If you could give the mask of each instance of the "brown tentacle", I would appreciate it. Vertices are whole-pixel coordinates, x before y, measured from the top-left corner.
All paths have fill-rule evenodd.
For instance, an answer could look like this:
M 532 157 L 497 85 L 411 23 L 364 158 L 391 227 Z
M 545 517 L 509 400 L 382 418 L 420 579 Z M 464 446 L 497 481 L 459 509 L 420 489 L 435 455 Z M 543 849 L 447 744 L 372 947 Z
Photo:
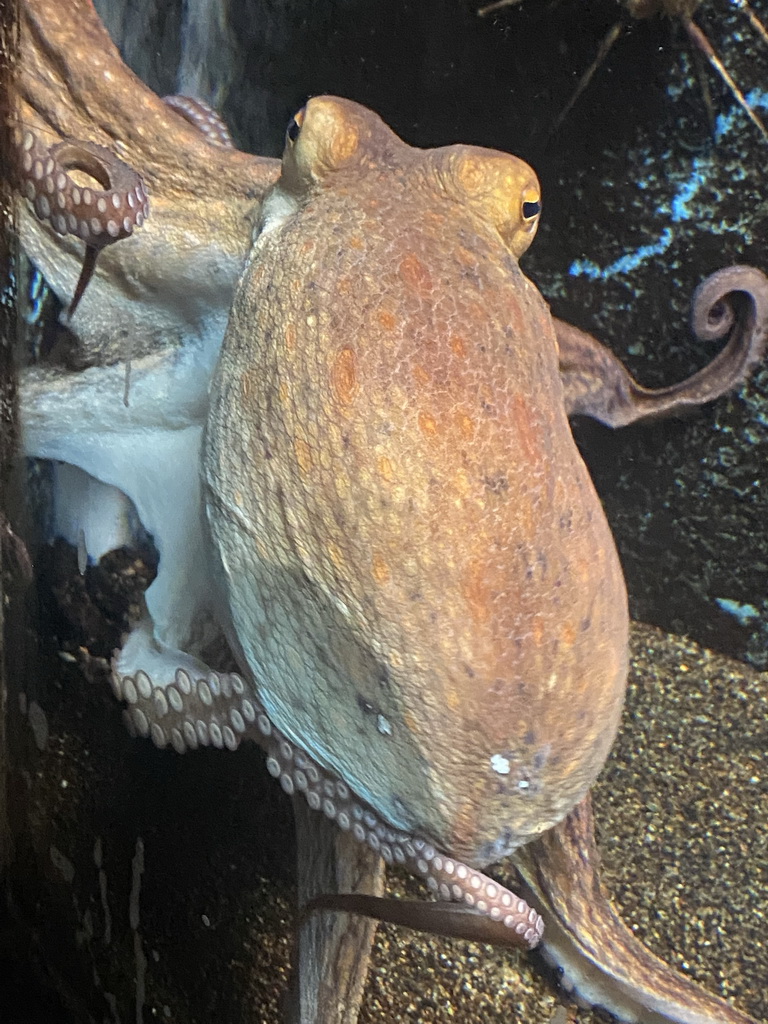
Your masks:
M 48 147 L 30 129 L 20 133 L 17 143 L 19 186 L 33 207 L 38 218 L 48 223 L 60 235 L 72 234 L 84 241 L 86 247 L 83 265 L 69 311 L 72 317 L 94 271 L 97 255 L 105 246 L 130 236 L 149 217 L 149 200 L 142 176 L 105 147 L 89 142 L 66 140 Z M 78 185 L 71 174 L 72 170 L 84 172 L 100 186 Z
M 61 235 L 74 234 L 96 249 L 129 236 L 149 216 L 149 204 L 146 189 L 140 175 L 106 148 L 90 142 L 63 141 L 49 147 L 42 143 L 34 133 L 28 129 L 23 132 L 19 150 L 21 184 L 38 217 L 47 222 Z M 82 171 L 98 182 L 101 188 L 77 185 L 69 173 L 74 170 Z
M 562 986 L 588 1005 L 604 1007 L 621 1021 L 653 1021 L 659 1024 L 757 1024 L 752 1018 L 710 994 L 650 952 L 615 912 L 599 881 L 600 859 L 595 840 L 591 800 L 588 795 L 560 824 L 512 856 L 530 900 L 535 898 L 545 918 L 544 956 L 552 965 L 563 969 Z
M 300 750 L 277 729 L 240 675 L 210 673 L 204 678 L 193 679 L 187 671 L 178 669 L 173 684 L 157 687 L 144 671 L 132 676 L 121 674 L 113 661 L 112 686 L 117 697 L 127 703 L 126 721 L 132 732 L 151 738 L 158 747 L 172 746 L 178 753 L 204 745 L 235 749 L 245 737 L 258 742 L 267 750 L 267 769 L 289 796 L 303 795 L 312 810 L 321 811 L 341 828 L 382 856 L 387 863 L 401 865 L 423 879 L 430 891 L 443 901 L 456 901 L 477 912 L 466 917 L 467 928 L 461 932 L 461 916 L 450 919 L 451 933 L 478 937 L 481 920 L 486 926 L 483 940 L 534 949 L 540 940 L 543 929 L 541 918 L 526 902 L 486 875 L 439 852 L 426 840 L 390 826 L 353 794 L 340 778 Z M 430 929 L 429 918 L 433 912 L 404 911 L 399 906 L 395 911 L 406 914 L 410 926 Z M 337 908 L 376 916 L 369 906 L 348 906 Z M 435 930 L 445 933 L 444 912 L 435 912 Z M 381 912 L 386 920 L 400 921 L 382 906 Z
M 67 312 L 70 320 L 73 318 L 77 308 L 94 273 L 98 254 L 100 250 L 86 242 L 80 274 Z
M 230 149 L 234 149 L 234 143 L 227 126 L 216 110 L 203 101 L 184 95 L 169 95 L 163 97 L 163 101 L 199 130 L 211 144 Z
M 317 895 L 302 908 L 302 921 L 317 911 L 328 910 L 343 913 L 350 913 L 444 937 L 504 946 L 521 947 L 520 941 L 502 922 L 490 920 L 487 916 L 465 907 L 440 901 L 427 903 L 422 901 L 371 895 L 364 893 L 335 893 Z M 527 948 L 536 948 L 533 943 Z
M 568 415 L 587 415 L 615 428 L 637 421 L 679 415 L 692 408 L 713 400 L 742 383 L 764 355 L 768 330 L 768 278 L 760 271 L 750 266 L 731 266 L 712 274 L 697 289 L 692 300 L 692 325 L 695 336 L 701 340 L 715 340 L 730 335 L 726 346 L 707 366 L 683 381 L 665 388 L 647 389 L 638 384 L 614 355 L 592 336 L 567 323 L 553 318 L 559 348 L 560 366 Z

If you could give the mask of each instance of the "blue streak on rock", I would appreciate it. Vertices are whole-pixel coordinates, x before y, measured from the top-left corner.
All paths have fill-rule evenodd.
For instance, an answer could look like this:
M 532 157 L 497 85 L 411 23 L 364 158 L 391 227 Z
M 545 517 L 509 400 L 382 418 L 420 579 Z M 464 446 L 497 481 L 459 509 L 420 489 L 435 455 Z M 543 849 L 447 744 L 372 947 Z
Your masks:
M 592 280 L 607 280 L 613 277 L 630 273 L 650 258 L 661 255 L 671 246 L 675 235 L 671 228 L 665 228 L 656 241 L 639 247 L 616 260 L 606 267 L 601 267 L 589 258 L 575 259 L 569 267 L 569 276 L 585 276 Z M 668 205 L 660 208 L 669 210 L 672 224 L 689 220 L 698 215 L 688 207 L 701 188 L 705 186 L 716 167 L 713 155 L 693 157 L 689 176 L 679 184 Z M 739 124 L 739 118 L 744 115 L 740 106 L 734 106 L 728 113 L 719 115 L 715 125 L 715 145 L 719 142 Z M 752 108 L 768 108 L 768 92 L 754 88 L 745 97 Z M 641 178 L 636 185 L 643 190 L 648 185 Z
M 740 106 L 735 106 L 726 114 L 721 114 L 716 118 L 714 131 L 716 143 L 721 141 L 723 137 L 731 131 L 735 123 L 740 117 L 744 116 L 744 112 Z M 747 93 L 745 98 L 748 105 L 754 109 L 759 108 L 768 108 L 768 92 L 756 88 Z
M 671 244 L 673 236 L 670 229 L 666 228 L 656 242 L 650 245 L 642 246 L 636 250 L 621 257 L 605 268 L 601 268 L 591 260 L 585 259 L 575 260 L 569 269 L 569 275 L 574 276 L 586 276 L 592 279 L 606 279 L 616 275 L 628 273 L 652 256 L 663 254 Z
M 760 612 L 754 605 L 746 603 L 741 603 L 731 599 L 721 598 L 715 598 L 716 604 L 724 611 L 735 618 L 741 626 L 747 627 L 756 619 L 760 619 Z

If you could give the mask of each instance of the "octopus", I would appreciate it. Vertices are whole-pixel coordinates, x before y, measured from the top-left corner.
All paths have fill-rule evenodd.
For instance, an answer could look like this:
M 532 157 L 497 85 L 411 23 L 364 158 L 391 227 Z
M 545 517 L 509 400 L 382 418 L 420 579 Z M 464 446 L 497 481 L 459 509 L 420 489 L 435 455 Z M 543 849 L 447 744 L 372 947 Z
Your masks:
M 23 7 L 17 170 L 22 244 L 66 306 L 77 355 L 27 367 L 20 388 L 24 452 L 53 462 L 56 530 L 77 545 L 84 562 L 134 540 L 139 528 L 153 536 L 160 564 L 143 612 L 112 661 L 112 685 L 132 732 L 182 753 L 205 745 L 234 751 L 247 739 L 265 748 L 267 770 L 296 803 L 299 826 L 319 836 L 328 821 L 337 859 L 363 868 L 355 891 L 319 894 L 313 903 L 449 934 L 544 950 L 580 1000 L 607 1008 L 621 1020 L 742 1022 L 751 1020 L 655 959 L 614 914 L 601 890 L 588 793 L 608 755 L 619 721 L 627 681 L 627 592 L 606 518 L 570 432 L 568 416 L 589 415 L 611 426 L 683 412 L 738 385 L 764 354 L 768 280 L 750 266 L 727 267 L 703 281 L 692 301 L 696 336 L 728 339 L 719 355 L 695 376 L 665 389 L 647 390 L 592 336 L 556 319 L 518 265 L 540 222 L 541 193 L 534 171 L 516 157 L 471 145 L 420 151 L 402 142 L 373 111 L 338 97 L 315 97 L 290 120 L 281 163 L 238 153 L 216 115 L 197 99 L 155 97 L 123 66 L 89 1 L 27 0 Z M 438 901 L 409 904 L 380 898 L 382 865 L 400 865 L 420 878 Z M 512 891 L 486 873 L 489 865 L 512 854 L 525 890 Z M 239 669 L 219 671 L 204 654 L 223 633 Z M 351 991 L 365 974 L 371 929 L 357 935 Z M 324 938 L 325 950 L 349 941 L 351 926 Z M 143 96 L 141 123 L 131 115 L 137 93 Z

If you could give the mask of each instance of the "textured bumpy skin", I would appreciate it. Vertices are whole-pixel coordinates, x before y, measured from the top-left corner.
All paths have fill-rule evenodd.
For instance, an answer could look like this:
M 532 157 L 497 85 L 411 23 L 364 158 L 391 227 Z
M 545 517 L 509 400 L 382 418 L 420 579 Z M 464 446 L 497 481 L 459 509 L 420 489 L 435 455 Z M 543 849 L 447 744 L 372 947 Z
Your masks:
M 511 156 L 467 146 L 420 152 L 402 143 L 376 115 L 350 102 L 325 97 L 312 100 L 289 130 L 281 178 L 265 201 L 259 238 L 239 289 L 214 383 L 204 454 L 208 514 L 229 597 L 233 642 L 253 672 L 267 714 L 288 737 L 341 777 L 394 826 L 423 834 L 445 852 L 482 867 L 559 821 L 585 793 L 604 762 L 616 730 L 626 681 L 627 620 L 625 588 L 610 531 L 566 421 L 555 337 L 548 307 L 516 263 L 532 236 L 538 215 L 538 185 L 531 169 Z

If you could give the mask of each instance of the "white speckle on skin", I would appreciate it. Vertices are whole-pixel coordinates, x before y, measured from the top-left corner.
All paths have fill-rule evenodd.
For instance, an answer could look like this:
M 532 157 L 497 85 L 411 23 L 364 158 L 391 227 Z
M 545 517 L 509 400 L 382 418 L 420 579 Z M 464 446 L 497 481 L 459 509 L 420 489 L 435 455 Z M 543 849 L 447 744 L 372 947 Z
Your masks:
M 494 772 L 501 775 L 508 775 L 510 772 L 510 764 L 509 759 L 500 754 L 494 754 L 490 760 L 491 766 Z
M 377 714 L 377 727 L 379 732 L 383 735 L 391 736 L 393 731 L 391 724 L 385 716 L 381 714 Z

